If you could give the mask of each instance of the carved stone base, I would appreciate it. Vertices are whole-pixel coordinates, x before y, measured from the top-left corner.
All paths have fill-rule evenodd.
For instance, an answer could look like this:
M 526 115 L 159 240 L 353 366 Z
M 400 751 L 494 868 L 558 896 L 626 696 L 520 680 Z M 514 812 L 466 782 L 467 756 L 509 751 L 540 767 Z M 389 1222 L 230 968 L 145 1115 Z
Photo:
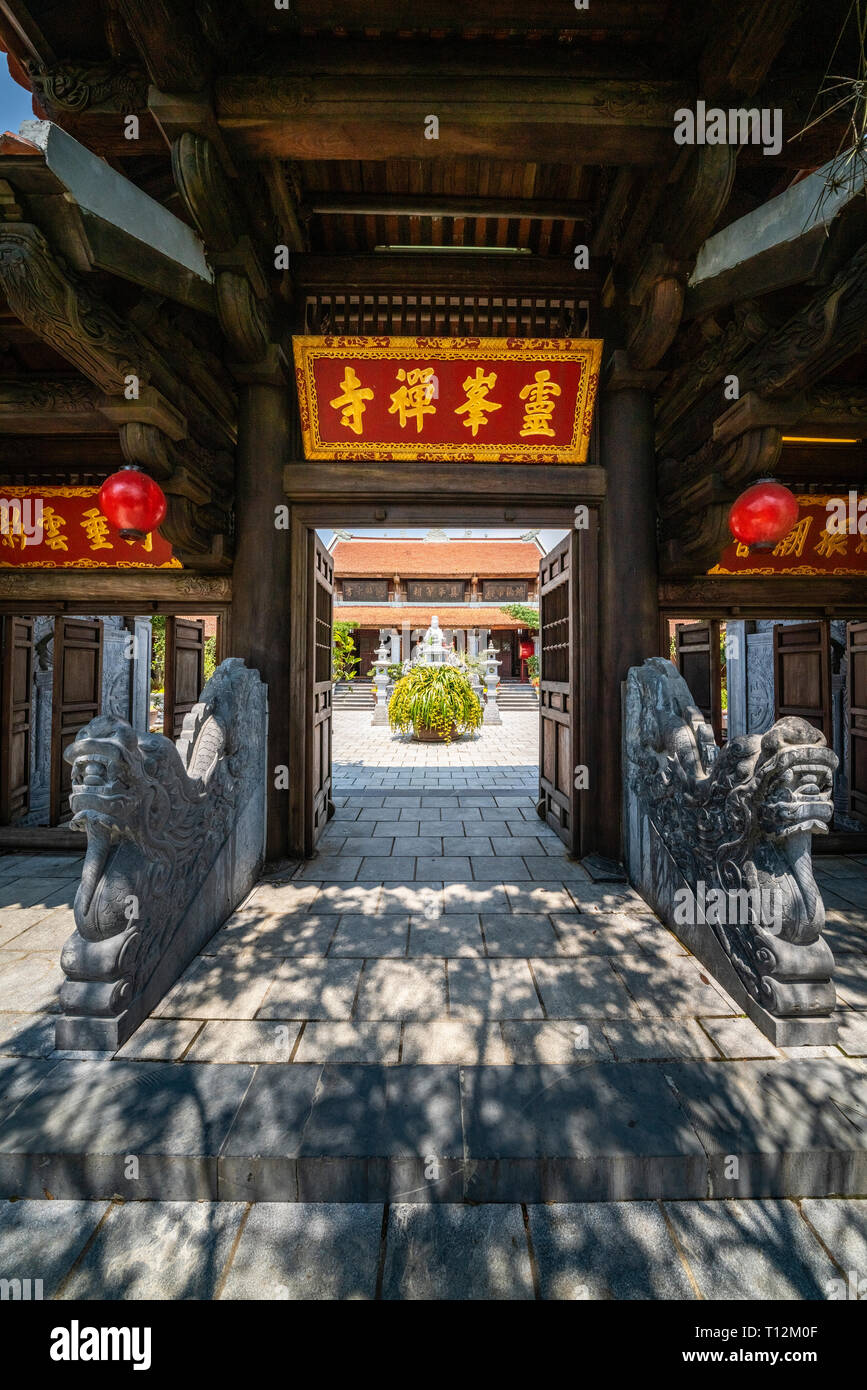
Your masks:
M 683 924 L 675 921 L 675 894 L 680 890 L 690 890 L 653 824 L 645 817 L 641 826 L 639 843 L 634 847 L 643 865 L 639 877 L 629 874 L 634 884 L 661 918 L 770 1041 L 778 1046 L 833 1045 L 838 1041 L 838 1024 L 835 1016 L 803 1017 L 781 1017 L 769 1013 L 746 990 L 710 925 L 698 922 Z

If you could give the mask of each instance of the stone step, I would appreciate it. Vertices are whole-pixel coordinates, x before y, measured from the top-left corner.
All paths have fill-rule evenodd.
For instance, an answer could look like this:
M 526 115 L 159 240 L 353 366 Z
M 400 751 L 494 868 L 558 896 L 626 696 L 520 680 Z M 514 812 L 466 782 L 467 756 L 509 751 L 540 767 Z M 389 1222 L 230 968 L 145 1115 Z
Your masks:
M 0 1198 L 26 1197 L 349 1202 L 552 1202 L 853 1195 L 867 1191 L 867 1066 L 854 1060 L 594 1062 L 569 1066 L 419 1066 L 83 1061 L 46 1059 L 0 1063 Z

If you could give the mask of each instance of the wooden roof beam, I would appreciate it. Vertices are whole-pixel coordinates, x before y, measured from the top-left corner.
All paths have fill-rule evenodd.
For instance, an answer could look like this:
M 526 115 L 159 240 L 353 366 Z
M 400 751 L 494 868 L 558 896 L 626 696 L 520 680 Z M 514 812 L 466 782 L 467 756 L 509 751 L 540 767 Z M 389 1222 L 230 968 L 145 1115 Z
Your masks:
M 518 199 L 485 197 L 432 195 L 431 196 L 345 193 L 311 193 L 306 201 L 313 214 L 344 214 L 425 217 L 472 217 L 506 219 L 591 221 L 594 206 L 588 201 Z
M 384 78 L 230 76 L 215 81 L 216 118 L 231 149 L 244 158 L 339 159 L 436 158 L 472 154 L 500 159 L 654 165 L 670 160 L 673 143 L 673 111 L 693 100 L 691 90 L 680 83 L 617 80 L 488 78 L 463 79 L 419 78 L 403 88 Z M 429 116 L 438 118 L 437 138 L 426 138 Z

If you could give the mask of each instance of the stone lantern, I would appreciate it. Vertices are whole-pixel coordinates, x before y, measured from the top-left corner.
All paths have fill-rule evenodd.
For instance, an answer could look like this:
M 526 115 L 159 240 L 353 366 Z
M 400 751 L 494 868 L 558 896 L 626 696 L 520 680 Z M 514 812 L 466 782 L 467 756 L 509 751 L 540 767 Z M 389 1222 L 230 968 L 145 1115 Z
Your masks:
M 376 695 L 376 703 L 372 719 L 372 725 L 388 725 L 388 667 L 391 663 L 390 648 L 383 638 L 373 664 L 376 669 L 374 680 Z
M 489 644 L 482 654 L 485 664 L 485 672 L 484 681 L 486 689 L 486 703 L 483 716 L 483 724 L 490 725 L 502 725 L 502 719 L 496 700 L 496 691 L 500 662 L 497 658 L 495 649 Z

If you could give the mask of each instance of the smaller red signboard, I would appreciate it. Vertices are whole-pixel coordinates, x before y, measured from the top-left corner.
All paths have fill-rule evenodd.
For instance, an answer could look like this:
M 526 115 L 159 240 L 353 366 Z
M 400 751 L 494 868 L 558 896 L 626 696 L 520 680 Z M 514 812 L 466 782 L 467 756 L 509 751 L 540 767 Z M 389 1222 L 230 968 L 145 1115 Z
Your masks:
M 294 339 L 296 374 L 305 455 L 310 459 L 494 461 L 502 462 L 579 463 L 586 462 L 602 349 L 602 341 L 585 339 L 531 339 L 301 336 Z
M 864 575 L 867 568 L 867 498 L 805 494 L 798 496 L 799 518 L 792 530 L 771 550 L 751 549 L 733 540 L 724 550 L 717 565 L 707 571 L 711 575 L 765 576 L 778 575 L 792 577 Z M 845 504 L 845 518 L 842 529 L 838 526 Z
M 180 561 L 173 557 L 171 544 L 158 532 L 151 533 L 142 541 L 128 541 L 121 538 L 98 508 L 98 487 L 0 487 L 0 567 L 33 568 L 182 568 Z

